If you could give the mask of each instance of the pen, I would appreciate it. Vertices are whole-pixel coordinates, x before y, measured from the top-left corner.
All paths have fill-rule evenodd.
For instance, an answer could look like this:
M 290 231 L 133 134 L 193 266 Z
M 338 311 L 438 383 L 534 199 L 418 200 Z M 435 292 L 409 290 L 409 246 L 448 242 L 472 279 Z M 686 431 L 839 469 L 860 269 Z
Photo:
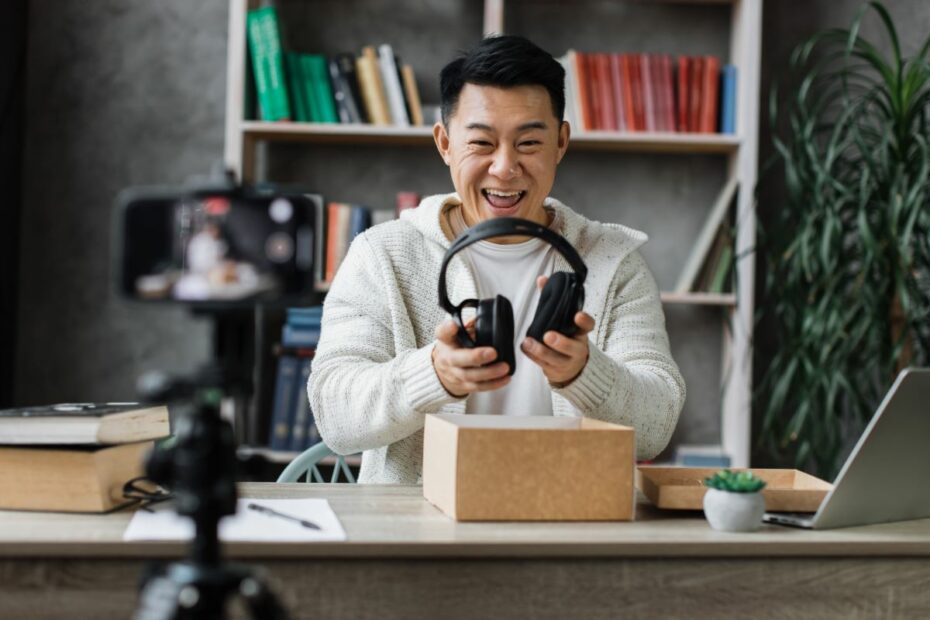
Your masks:
M 289 520 L 294 521 L 305 527 L 316 530 L 321 530 L 321 528 L 314 522 L 290 515 L 279 512 L 269 507 L 250 502 L 247 506 L 247 508 L 270 516 L 274 516 Z

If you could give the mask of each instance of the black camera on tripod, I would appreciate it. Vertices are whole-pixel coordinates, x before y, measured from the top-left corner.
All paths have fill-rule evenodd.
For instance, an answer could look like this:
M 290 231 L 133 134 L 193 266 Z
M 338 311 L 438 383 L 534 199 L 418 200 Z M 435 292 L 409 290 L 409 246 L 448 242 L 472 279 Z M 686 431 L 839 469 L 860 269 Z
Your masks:
M 118 196 L 114 231 L 117 289 L 129 299 L 188 305 L 197 314 L 211 316 L 215 325 L 214 360 L 192 377 L 172 377 L 151 373 L 140 383 L 141 398 L 151 401 L 193 401 L 191 412 L 175 420 L 173 446 L 153 452 L 146 466 L 148 478 L 172 491 L 177 512 L 193 520 L 196 532 L 186 560 L 152 567 L 144 579 L 137 619 L 192 618 L 224 618 L 227 601 L 236 594 L 243 597 L 253 617 L 276 619 L 288 616 L 259 576 L 247 567 L 222 563 L 218 533 L 220 518 L 236 513 L 236 443 L 232 426 L 221 414 L 221 403 L 228 398 L 244 400 L 252 393 L 255 344 L 253 340 L 256 310 L 264 305 L 300 304 L 312 292 L 315 202 L 300 191 L 270 188 L 257 189 L 237 185 L 227 173 L 207 183 L 179 189 L 147 188 L 126 190 Z

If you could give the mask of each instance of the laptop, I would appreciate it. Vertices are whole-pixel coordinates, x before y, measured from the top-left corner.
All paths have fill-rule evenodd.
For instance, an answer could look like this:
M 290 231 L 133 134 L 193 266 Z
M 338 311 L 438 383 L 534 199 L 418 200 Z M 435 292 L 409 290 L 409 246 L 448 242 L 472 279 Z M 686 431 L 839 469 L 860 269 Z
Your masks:
M 814 514 L 782 513 L 765 513 L 765 522 L 814 529 L 827 529 L 930 517 L 930 406 L 930 368 L 908 368 L 900 373 L 847 459 L 832 488 Z

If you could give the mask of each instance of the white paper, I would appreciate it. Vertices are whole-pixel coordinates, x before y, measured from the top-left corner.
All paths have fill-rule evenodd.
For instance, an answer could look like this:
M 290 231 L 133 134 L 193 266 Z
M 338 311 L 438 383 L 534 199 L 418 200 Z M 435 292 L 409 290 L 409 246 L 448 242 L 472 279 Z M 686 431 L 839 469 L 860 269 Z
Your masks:
M 219 537 L 221 541 L 284 542 L 346 541 L 345 532 L 327 499 L 259 499 L 239 498 L 237 504 L 237 511 L 235 515 L 222 518 L 219 524 Z M 194 524 L 190 518 L 180 516 L 172 509 L 157 509 L 153 512 L 137 510 L 123 535 L 123 541 L 184 541 L 192 539 L 194 534 Z M 254 503 L 284 514 L 315 523 L 321 530 L 308 528 L 293 520 L 263 513 L 247 508 L 249 503 Z

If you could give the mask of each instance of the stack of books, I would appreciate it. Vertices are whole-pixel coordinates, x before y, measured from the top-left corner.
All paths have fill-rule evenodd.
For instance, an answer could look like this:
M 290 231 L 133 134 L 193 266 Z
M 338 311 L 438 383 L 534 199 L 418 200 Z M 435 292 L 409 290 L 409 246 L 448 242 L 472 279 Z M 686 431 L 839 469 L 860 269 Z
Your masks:
M 672 56 L 668 54 L 579 52 L 571 49 L 558 59 L 566 73 L 566 118 L 574 128 L 584 131 L 705 133 L 735 134 L 736 67 L 732 65 L 721 66 L 719 59 L 713 56 Z
M 169 415 L 166 406 L 149 406 L 136 403 L 109 403 L 101 404 L 79 403 L 0 410 L 0 509 L 78 512 L 105 512 L 129 503 L 123 496 L 123 484 L 143 474 L 145 455 L 154 446 L 152 440 L 169 436 Z
M 401 62 L 389 44 L 363 47 L 360 54 L 345 52 L 328 57 L 321 54 L 307 54 L 284 50 L 278 14 L 274 6 L 265 6 L 248 12 L 246 28 L 251 62 L 259 109 L 259 119 L 267 121 L 292 121 L 318 123 L 365 123 L 406 127 L 424 125 L 424 114 L 412 66 Z
M 322 313 L 322 305 L 306 308 L 288 308 L 282 332 L 281 345 L 278 350 L 278 360 L 272 411 L 271 430 L 268 445 L 273 450 L 300 452 L 320 441 L 308 399 L 307 386 L 311 370 L 312 361 L 320 336 Z

